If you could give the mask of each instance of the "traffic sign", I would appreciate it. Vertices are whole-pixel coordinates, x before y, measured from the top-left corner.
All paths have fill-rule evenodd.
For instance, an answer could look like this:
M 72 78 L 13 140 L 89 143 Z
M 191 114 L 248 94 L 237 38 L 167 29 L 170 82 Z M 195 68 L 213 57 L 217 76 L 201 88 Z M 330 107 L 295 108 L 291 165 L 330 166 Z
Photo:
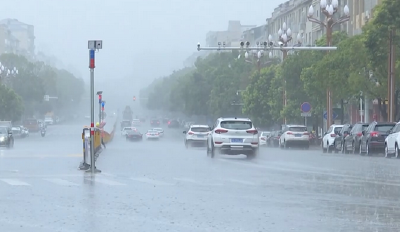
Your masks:
M 301 115 L 303 117 L 311 117 L 311 112 L 302 112 Z
M 301 109 L 303 113 L 307 113 L 311 111 L 311 107 L 312 108 L 310 103 L 306 102 L 305 102 L 301 104 Z
M 332 119 L 336 119 L 338 116 L 334 111 L 332 114 Z M 325 110 L 323 115 L 324 119 L 328 120 L 327 119 L 327 113 Z
M 102 101 L 101 105 L 104 109 L 105 103 L 105 101 Z

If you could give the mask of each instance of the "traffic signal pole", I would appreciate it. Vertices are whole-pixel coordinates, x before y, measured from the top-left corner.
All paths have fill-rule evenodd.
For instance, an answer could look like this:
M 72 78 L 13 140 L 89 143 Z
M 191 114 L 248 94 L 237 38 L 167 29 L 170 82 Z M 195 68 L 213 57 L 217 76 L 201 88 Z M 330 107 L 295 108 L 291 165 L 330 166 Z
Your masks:
M 94 113 L 95 109 L 94 104 L 94 94 L 95 96 L 94 87 L 94 79 L 95 57 L 95 51 L 101 49 L 102 49 L 102 41 L 98 41 L 92 40 L 93 41 L 88 41 L 89 57 L 90 79 L 90 89 L 91 113 L 91 117 L 90 138 L 90 153 L 91 159 L 90 172 L 93 174 L 97 173 L 95 172 L 100 172 L 100 170 L 97 170 L 95 164 L 95 150 L 94 138 L 95 130 L 94 119 L 95 121 Z

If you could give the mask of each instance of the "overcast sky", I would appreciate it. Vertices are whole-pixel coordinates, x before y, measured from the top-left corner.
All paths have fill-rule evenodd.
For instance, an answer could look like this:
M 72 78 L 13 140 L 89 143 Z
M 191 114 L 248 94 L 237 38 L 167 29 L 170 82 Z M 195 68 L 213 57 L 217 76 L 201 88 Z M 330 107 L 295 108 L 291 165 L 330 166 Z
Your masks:
M 227 0 L 145 0 L 141 1 L 133 0 L 96 1 L 92 0 L 1 0 L 0 14 L 2 18 L 15 18 L 25 23 L 34 25 L 37 49 L 56 56 L 66 65 L 72 65 L 77 69 L 84 79 L 89 79 L 87 39 L 98 39 L 103 40 L 103 50 L 96 54 L 96 78 L 108 81 L 117 78 L 130 76 L 136 80 L 151 79 L 166 75 L 183 66 L 183 61 L 196 50 L 197 42 L 204 44 L 206 33 L 211 30 L 227 30 L 228 20 L 239 20 L 244 24 L 263 25 L 267 17 L 271 17 L 271 11 L 285 0 L 249 0 L 245 1 Z

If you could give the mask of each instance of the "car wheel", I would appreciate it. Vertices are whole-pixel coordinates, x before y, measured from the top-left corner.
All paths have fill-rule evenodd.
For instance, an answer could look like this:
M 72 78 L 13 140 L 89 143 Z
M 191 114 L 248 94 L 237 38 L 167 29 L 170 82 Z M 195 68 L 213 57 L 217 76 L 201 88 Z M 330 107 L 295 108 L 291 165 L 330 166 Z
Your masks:
M 367 142 L 366 147 L 366 154 L 367 156 L 371 155 L 370 148 L 369 149 L 369 145 Z
M 327 153 L 332 153 L 332 151 L 330 147 L 328 141 L 326 145 L 327 147 Z
M 286 141 L 284 141 L 284 146 L 283 144 L 284 149 L 288 149 L 289 147 L 287 145 Z
M 385 158 L 391 158 L 391 155 L 389 153 L 388 147 L 386 143 L 385 146 Z M 397 143 L 395 148 L 397 149 Z M 396 151 L 397 154 L 396 155 L 399 153 L 397 152 Z
M 310 145 L 308 144 L 307 143 L 304 147 L 305 150 L 309 150 Z
M 326 151 L 328 150 L 323 147 L 323 143 L 321 143 L 322 152 L 324 153 L 328 152 Z
M 359 149 L 359 153 L 360 155 L 364 155 L 364 152 L 362 150 L 361 140 L 360 142 Z
M 259 152 L 259 148 L 258 148 L 254 150 L 250 153 L 246 155 L 247 159 L 253 159 L 257 157 Z
M 333 149 L 334 153 L 338 153 L 339 152 L 336 146 L 336 143 L 333 144 Z
M 215 157 L 215 149 L 213 145 L 211 145 L 210 157 L 213 158 Z
M 400 157 L 399 155 L 400 151 L 398 146 L 396 143 L 395 148 L 395 156 L 398 160 Z

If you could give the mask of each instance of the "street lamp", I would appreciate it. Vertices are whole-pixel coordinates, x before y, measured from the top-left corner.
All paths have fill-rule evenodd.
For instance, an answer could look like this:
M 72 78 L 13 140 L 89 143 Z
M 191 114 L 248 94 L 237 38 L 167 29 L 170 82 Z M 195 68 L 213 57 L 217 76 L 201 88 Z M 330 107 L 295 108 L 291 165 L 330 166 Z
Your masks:
M 8 88 L 10 83 L 10 78 L 15 77 L 18 73 L 18 69 L 15 67 L 11 69 L 8 68 L 1 64 L 1 61 L 0 64 L 0 80 L 5 82 L 2 83 L 5 84 Z
M 319 20 L 313 17 L 314 13 L 314 9 L 312 5 L 310 6 L 307 17 L 309 21 L 316 23 L 326 28 L 327 46 L 331 46 L 332 41 L 332 37 L 333 27 L 338 24 L 346 22 L 350 20 L 349 9 L 346 4 L 343 9 L 344 15 L 337 19 L 334 19 L 334 15 L 336 14 L 338 10 L 339 4 L 338 0 L 320 0 L 320 5 L 321 11 L 326 17 L 325 21 Z M 327 129 L 329 128 L 332 122 L 332 105 L 331 92 L 328 86 L 327 93 Z

